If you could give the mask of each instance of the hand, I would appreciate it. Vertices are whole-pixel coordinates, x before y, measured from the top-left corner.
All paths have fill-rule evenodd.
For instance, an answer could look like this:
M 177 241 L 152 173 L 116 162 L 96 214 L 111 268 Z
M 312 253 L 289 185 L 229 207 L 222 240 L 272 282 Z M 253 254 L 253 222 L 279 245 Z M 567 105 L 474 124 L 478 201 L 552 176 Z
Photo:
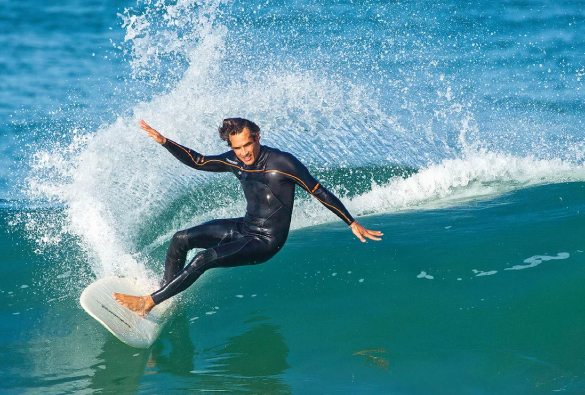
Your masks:
M 382 239 L 380 238 L 375 236 L 384 236 L 382 235 L 384 234 L 379 231 L 373 231 L 366 229 L 360 225 L 357 221 L 354 221 L 350 226 L 351 229 L 354 234 L 360 241 L 365 242 L 367 242 L 366 241 L 364 237 L 370 238 L 369 239 L 378 241 Z
M 157 143 L 161 144 L 165 144 L 167 140 L 164 136 L 163 136 L 157 131 L 148 125 L 144 120 L 140 120 L 139 123 L 141 129 L 145 130 L 148 134 L 148 136 L 153 138 Z

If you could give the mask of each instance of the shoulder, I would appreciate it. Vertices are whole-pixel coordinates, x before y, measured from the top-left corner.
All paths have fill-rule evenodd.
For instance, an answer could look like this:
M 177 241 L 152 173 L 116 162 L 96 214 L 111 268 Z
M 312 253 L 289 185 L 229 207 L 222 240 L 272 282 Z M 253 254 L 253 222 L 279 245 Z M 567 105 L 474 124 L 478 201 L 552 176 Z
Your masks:
M 270 149 L 270 156 L 269 160 L 270 164 L 278 166 L 297 166 L 302 163 L 292 154 L 275 148 L 266 147 Z
M 268 162 L 265 170 L 273 170 L 291 175 L 300 176 L 298 175 L 304 174 L 308 171 L 304 164 L 294 155 L 288 152 L 287 152 L 272 148 Z

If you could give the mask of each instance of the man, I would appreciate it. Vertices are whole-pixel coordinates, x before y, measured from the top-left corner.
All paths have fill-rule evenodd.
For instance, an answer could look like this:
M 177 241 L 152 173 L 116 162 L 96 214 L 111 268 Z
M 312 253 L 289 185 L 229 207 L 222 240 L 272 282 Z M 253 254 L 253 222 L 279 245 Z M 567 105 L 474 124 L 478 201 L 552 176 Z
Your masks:
M 189 229 L 177 232 L 173 237 L 167 253 L 162 288 L 151 294 L 142 297 L 113 293 L 114 298 L 121 304 L 142 316 L 146 316 L 154 306 L 188 288 L 208 269 L 218 267 L 230 267 L 263 263 L 273 257 L 283 246 L 288 236 L 294 201 L 295 186 L 299 185 L 349 225 L 353 233 L 364 243 L 366 238 L 380 241 L 381 232 L 368 230 L 357 223 L 339 200 L 312 177 L 306 167 L 291 154 L 272 148 L 260 145 L 260 129 L 254 122 L 240 118 L 224 119 L 219 131 L 220 138 L 228 143 L 232 150 L 218 156 L 204 156 L 165 137 L 141 120 L 140 125 L 157 143 L 161 144 L 182 163 L 199 170 L 214 172 L 231 172 L 240 180 L 247 202 L 246 216 L 242 218 L 214 220 Z M 197 254 L 185 268 L 185 262 L 188 251 L 195 248 L 206 249 Z

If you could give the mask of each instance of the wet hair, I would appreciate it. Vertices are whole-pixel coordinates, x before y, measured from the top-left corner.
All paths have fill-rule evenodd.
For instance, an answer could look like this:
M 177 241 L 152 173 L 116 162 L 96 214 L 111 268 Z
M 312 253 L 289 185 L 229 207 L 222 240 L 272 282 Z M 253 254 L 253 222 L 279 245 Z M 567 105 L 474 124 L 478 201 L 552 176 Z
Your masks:
M 223 120 L 222 126 L 218 128 L 219 135 L 221 139 L 227 142 L 231 148 L 231 142 L 229 136 L 238 134 L 247 128 L 254 139 L 256 139 L 260 132 L 259 126 L 253 122 L 246 119 L 240 118 L 228 118 Z

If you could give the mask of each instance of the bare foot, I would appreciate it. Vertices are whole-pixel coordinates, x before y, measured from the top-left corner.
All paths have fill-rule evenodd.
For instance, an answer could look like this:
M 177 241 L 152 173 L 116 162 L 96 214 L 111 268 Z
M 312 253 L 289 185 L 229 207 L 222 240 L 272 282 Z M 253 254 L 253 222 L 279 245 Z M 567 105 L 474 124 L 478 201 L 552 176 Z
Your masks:
M 113 293 L 112 296 L 118 303 L 127 308 L 138 314 L 139 316 L 144 317 L 150 312 L 155 305 L 154 301 L 150 295 L 142 296 L 141 297 L 123 294 L 117 293 Z

